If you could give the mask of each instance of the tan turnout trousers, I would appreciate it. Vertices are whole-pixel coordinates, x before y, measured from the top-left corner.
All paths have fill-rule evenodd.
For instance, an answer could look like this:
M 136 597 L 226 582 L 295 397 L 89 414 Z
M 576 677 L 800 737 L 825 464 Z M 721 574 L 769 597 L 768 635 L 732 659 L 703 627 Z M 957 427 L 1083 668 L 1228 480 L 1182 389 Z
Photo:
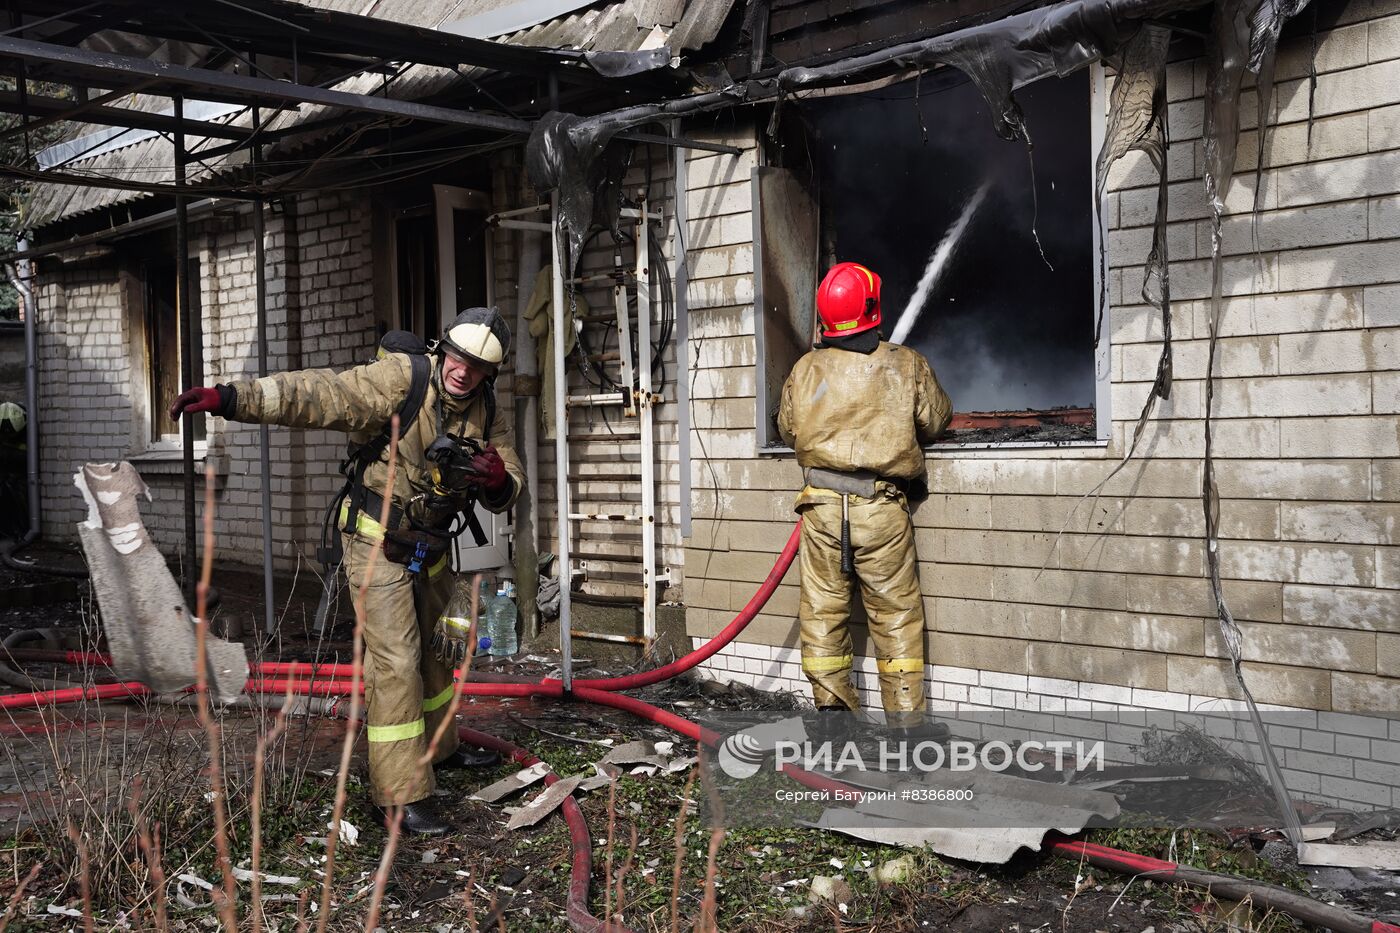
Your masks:
M 382 806 L 412 803 L 428 797 L 435 788 L 434 771 L 423 761 L 428 745 L 449 707 L 454 687 L 452 670 L 427 649 L 435 625 L 453 594 L 454 580 L 446 555 L 435 565 L 415 575 L 378 553 L 370 569 L 370 555 L 381 547 L 379 541 L 362 534 L 344 534 L 345 568 L 353 597 L 369 574 L 370 583 L 366 594 L 364 636 L 364 674 L 370 778 L 374 803 Z M 455 728 L 448 726 L 437 747 L 433 762 L 441 761 L 455 751 L 460 741 Z
M 366 606 L 365 639 L 365 678 L 372 799 L 380 805 L 411 803 L 427 797 L 435 787 L 432 769 L 419 763 L 451 697 L 451 671 L 427 650 L 435 623 L 452 595 L 453 581 L 446 559 L 414 576 L 402 565 L 385 560 L 382 553 L 376 558 Z M 347 431 L 360 444 L 374 437 L 388 423 L 407 395 L 413 378 L 410 357 L 392 353 L 377 361 L 340 372 L 325 369 L 293 371 L 233 383 L 237 396 L 236 421 Z M 441 433 L 482 439 L 489 409 L 481 391 L 463 399 L 444 395 L 439 405 L 439 359 L 431 356 L 432 380 L 415 423 L 399 440 L 392 500 L 397 508 L 433 486 L 426 450 Z M 359 514 L 354 535 L 342 535 L 346 573 L 354 594 L 364 579 L 369 556 L 383 537 L 375 515 Z M 499 513 L 511 507 L 526 478 L 514 449 L 511 422 L 503 408 L 496 410 L 490 433 L 512 480 L 500 501 L 481 500 L 482 506 Z M 388 451 L 364 470 L 365 488 L 383 495 L 388 478 Z M 435 755 L 439 761 L 458 747 L 455 729 L 447 729 Z
M 924 710 L 924 614 L 918 581 L 912 523 L 906 498 L 894 481 L 919 480 L 925 475 L 923 444 L 933 441 L 951 422 L 951 403 L 924 356 L 903 346 L 882 342 L 869 354 L 830 346 L 812 350 L 798 361 L 784 384 L 777 425 L 804 471 L 826 471 L 847 476 L 876 477 L 873 497 L 845 495 L 855 570 L 854 579 L 841 571 L 842 493 L 807 484 L 794 505 L 802 517 L 800 626 L 804 669 L 818 706 L 841 705 L 853 710 L 861 706 L 851 680 L 853 648 L 848 626 L 854 586 L 858 584 L 869 619 L 884 710 L 897 725 L 911 724 Z M 812 474 L 812 484 L 833 479 Z
M 814 702 L 819 706 L 844 706 L 855 711 L 861 706 L 851 680 L 853 649 L 849 628 L 853 589 L 857 584 L 869 618 L 869 630 L 875 649 L 882 704 L 887 713 L 922 712 L 925 707 L 924 678 L 924 615 L 916 568 L 913 527 L 904 496 L 888 483 L 879 483 L 876 499 L 848 496 L 850 536 L 856 574 L 853 579 L 841 571 L 842 495 L 808 486 L 803 495 L 800 563 L 802 584 L 799 613 L 803 670 L 812 685 Z

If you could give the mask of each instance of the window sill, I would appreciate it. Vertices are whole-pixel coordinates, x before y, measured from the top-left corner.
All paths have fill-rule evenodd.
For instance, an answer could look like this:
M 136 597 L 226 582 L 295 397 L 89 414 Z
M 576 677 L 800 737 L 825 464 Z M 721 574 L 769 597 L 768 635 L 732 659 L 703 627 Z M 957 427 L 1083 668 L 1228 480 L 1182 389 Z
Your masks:
M 1106 448 L 1110 442 L 1106 439 L 1093 439 L 1066 441 L 1045 440 L 1039 441 L 1029 439 L 1021 441 L 991 442 L 941 442 L 924 448 L 926 454 L 933 454 L 962 451 L 997 451 L 1016 450 L 1081 449 Z
M 1095 414 L 1092 408 L 1058 408 L 1039 411 L 971 412 L 954 414 L 950 428 L 932 444 L 924 445 L 925 455 L 951 451 L 1040 450 L 1058 448 L 1086 449 L 1107 447 L 1108 439 L 1095 436 Z M 783 456 L 795 453 L 791 447 L 776 444 L 759 448 L 759 454 Z
M 1091 439 L 1067 441 L 1041 440 L 1028 440 L 996 442 L 969 442 L 941 441 L 923 448 L 926 456 L 946 455 L 963 451 L 1004 451 L 1027 450 L 1072 449 L 1081 450 L 1085 449 L 1106 448 L 1109 444 L 1109 439 Z M 771 446 L 757 449 L 760 456 L 783 457 L 794 455 L 795 451 L 791 448 L 783 446 Z
M 134 465 L 143 473 L 161 475 L 175 475 L 183 472 L 184 450 L 176 445 L 154 444 L 144 450 L 128 454 L 126 460 Z M 196 442 L 193 449 L 194 463 L 202 466 L 208 454 L 207 442 Z

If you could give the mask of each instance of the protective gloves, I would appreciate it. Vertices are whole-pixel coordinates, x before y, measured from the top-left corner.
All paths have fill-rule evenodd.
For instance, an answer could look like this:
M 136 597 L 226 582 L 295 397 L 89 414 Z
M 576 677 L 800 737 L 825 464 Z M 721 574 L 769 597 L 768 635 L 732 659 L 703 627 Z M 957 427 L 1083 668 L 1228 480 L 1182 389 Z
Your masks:
M 219 384 L 212 387 L 197 387 L 187 390 L 179 395 L 168 412 L 172 420 L 178 420 L 181 414 L 187 413 L 191 414 L 207 412 L 226 418 L 231 417 L 236 409 L 237 394 L 233 385 Z
M 472 458 L 470 465 L 472 470 L 479 478 L 479 483 L 483 490 L 494 496 L 498 496 L 506 487 L 509 479 L 503 460 L 494 445 L 488 444 L 483 451 Z
M 474 598 L 473 577 L 464 574 L 457 577 L 453 595 L 436 624 L 430 646 L 435 655 L 445 664 L 454 668 L 460 665 L 479 649 L 489 648 L 490 638 L 482 637 L 474 643 L 473 638 L 482 626 L 485 607 L 484 603 Z

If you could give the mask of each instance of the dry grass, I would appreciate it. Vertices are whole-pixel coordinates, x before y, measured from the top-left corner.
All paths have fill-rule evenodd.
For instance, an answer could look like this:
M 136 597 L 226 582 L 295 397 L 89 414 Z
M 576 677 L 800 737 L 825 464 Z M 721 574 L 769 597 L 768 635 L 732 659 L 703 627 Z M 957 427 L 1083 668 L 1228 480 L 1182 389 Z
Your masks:
M 211 583 L 214 545 L 213 523 L 214 511 L 215 470 L 211 462 L 206 468 L 204 515 L 203 563 L 197 588 L 196 633 L 196 699 L 199 721 L 205 732 L 209 750 L 208 773 L 214 821 L 214 835 L 218 865 L 223 881 L 223 889 L 214 888 L 214 900 L 226 933 L 236 933 L 238 927 L 237 910 L 237 893 L 229 852 L 226 800 L 223 773 L 220 765 L 222 754 L 221 730 L 211 715 L 208 693 L 209 685 L 207 647 L 208 615 L 208 595 Z M 85 897 L 85 915 L 90 915 L 90 910 Z
M 41 728 L 28 735 L 29 747 L 5 746 L 14 771 L 25 780 L 20 792 L 31 823 L 8 853 L 17 877 L 0 930 L 19 915 L 26 891 L 43 881 L 54 904 L 72 903 L 76 887 L 84 931 L 95 929 L 98 911 L 112 912 L 137 928 L 171 931 L 170 884 L 198 879 L 212 869 L 220 881 L 206 888 L 224 933 L 242 929 L 233 851 L 242 847 L 250 861 L 251 907 L 246 928 L 259 932 L 272 925 L 262 894 L 267 838 L 264 813 L 278 813 L 277 843 L 299 838 L 291 822 L 311 804 L 307 760 L 289 742 L 288 715 L 291 688 L 274 718 L 257 709 L 252 716 L 257 739 L 252 761 L 228 746 L 221 724 L 224 714 L 210 704 L 207 656 L 207 604 L 214 553 L 214 475 L 206 473 L 203 564 L 197 594 L 195 711 L 204 743 L 192 742 L 187 715 L 179 705 L 152 702 L 115 709 L 95 701 L 38 710 Z M 316 929 L 323 931 L 337 910 L 332 902 L 337 828 L 344 814 L 352 750 L 357 733 L 365 589 L 362 585 L 356 607 L 355 683 L 336 782 Z M 398 820 L 394 820 L 369 907 L 369 919 L 377 917 L 395 848 Z M 18 880 L 25 839 L 45 855 Z M 305 930 L 309 888 L 297 897 L 295 927 Z M 48 760 L 41 770 L 20 759 L 26 756 Z M 89 615 L 88 643 L 97 641 Z M 393 484 L 394 464 L 391 455 L 388 482 Z M 186 899 L 183 910 L 200 909 Z
M 253 782 L 251 797 L 251 845 L 252 933 L 261 933 L 263 921 L 262 895 L 262 808 L 266 782 L 267 752 L 270 744 L 275 743 L 286 732 L 288 708 L 292 702 L 293 682 L 289 677 L 282 705 L 274 719 L 272 727 L 259 737 L 255 748 Z
M 687 779 L 682 796 L 682 801 L 675 822 L 675 851 L 670 908 L 670 933 L 679 933 L 680 927 L 679 905 L 680 899 L 680 888 L 683 872 L 686 847 L 685 840 L 685 829 L 693 787 L 700 768 L 697 764 L 691 771 Z

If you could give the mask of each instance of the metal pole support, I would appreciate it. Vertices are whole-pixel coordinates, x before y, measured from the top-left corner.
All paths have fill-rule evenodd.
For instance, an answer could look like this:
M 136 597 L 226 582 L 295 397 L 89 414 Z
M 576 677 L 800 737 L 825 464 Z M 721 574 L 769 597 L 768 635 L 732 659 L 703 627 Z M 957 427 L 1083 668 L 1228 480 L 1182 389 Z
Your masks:
M 557 531 L 557 570 L 560 592 L 559 619 L 562 689 L 567 692 L 571 689 L 572 678 L 571 613 L 571 591 L 572 581 L 569 526 L 570 516 L 570 492 L 568 482 L 568 451 L 567 372 L 565 362 L 564 268 L 565 250 L 558 206 L 559 196 L 557 191 L 551 195 L 553 285 L 552 290 L 553 336 L 553 364 L 555 377 L 554 408 L 556 436 L 556 477 L 557 499 L 556 527 Z
M 188 277 L 188 231 L 187 198 L 183 195 L 175 195 L 175 276 L 177 313 L 181 344 L 181 383 L 184 391 L 194 387 L 194 354 L 201 351 L 194 339 L 193 318 L 190 305 L 190 285 Z M 187 602 L 193 605 L 196 582 L 199 576 L 197 564 L 195 475 L 194 460 L 194 418 L 205 416 L 186 413 L 181 418 L 181 429 L 184 493 L 184 543 L 183 583 Z M 176 129 L 173 137 L 175 182 L 178 187 L 184 187 L 186 172 L 183 97 L 176 95 L 173 100 Z

